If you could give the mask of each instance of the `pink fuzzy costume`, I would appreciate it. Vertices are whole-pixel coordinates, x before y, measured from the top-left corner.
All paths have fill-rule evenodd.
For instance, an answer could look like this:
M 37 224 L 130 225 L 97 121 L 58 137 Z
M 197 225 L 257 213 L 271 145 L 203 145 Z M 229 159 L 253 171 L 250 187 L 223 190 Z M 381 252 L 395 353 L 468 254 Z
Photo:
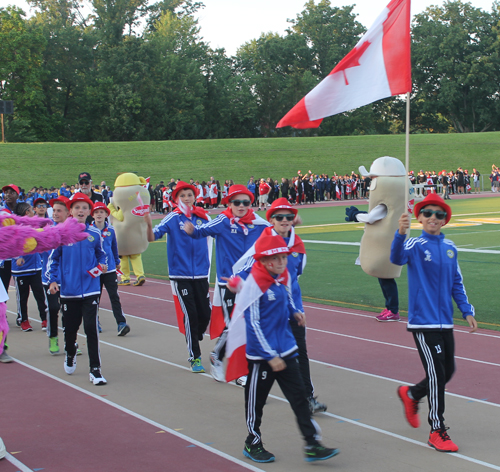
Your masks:
M 51 250 L 60 246 L 80 242 L 88 236 L 84 231 L 87 225 L 78 223 L 75 219 L 69 218 L 63 223 L 55 226 L 50 226 L 53 222 L 49 219 L 33 217 L 22 217 L 11 215 L 0 215 L 0 260 Z M 0 353 L 2 353 L 9 328 L 6 315 L 7 306 L 5 302 L 0 302 Z
M 48 224 L 52 224 L 52 220 L 32 217 L 15 217 L 9 216 L 6 218 L 0 216 L 0 259 L 8 259 L 13 257 L 42 252 L 56 248 L 62 245 L 66 245 L 79 242 L 85 239 L 88 235 L 84 232 L 86 225 L 82 224 L 69 217 L 64 223 L 40 229 L 40 222 L 48 221 Z M 17 224 L 6 226 L 2 226 L 5 220 L 14 220 Z M 32 248 L 33 244 L 37 247 Z M 32 222 L 36 224 L 31 225 Z

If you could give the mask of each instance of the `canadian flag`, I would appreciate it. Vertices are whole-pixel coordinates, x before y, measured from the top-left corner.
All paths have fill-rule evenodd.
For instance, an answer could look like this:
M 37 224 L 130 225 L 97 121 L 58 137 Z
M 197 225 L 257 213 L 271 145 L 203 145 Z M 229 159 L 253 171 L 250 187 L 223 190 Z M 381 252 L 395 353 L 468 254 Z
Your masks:
M 410 43 L 410 0 L 392 0 L 379 16 L 373 25 L 360 40 L 352 51 L 344 57 L 331 73 L 310 92 L 281 119 L 276 127 L 292 126 L 299 129 L 318 128 L 323 118 L 357 108 L 387 97 L 410 92 L 412 87 L 411 76 Z
M 341 198 L 341 193 L 338 183 L 336 183 L 336 194 L 337 200 L 340 200 Z
M 99 277 L 102 273 L 102 267 L 100 264 L 94 268 L 87 271 L 93 278 Z

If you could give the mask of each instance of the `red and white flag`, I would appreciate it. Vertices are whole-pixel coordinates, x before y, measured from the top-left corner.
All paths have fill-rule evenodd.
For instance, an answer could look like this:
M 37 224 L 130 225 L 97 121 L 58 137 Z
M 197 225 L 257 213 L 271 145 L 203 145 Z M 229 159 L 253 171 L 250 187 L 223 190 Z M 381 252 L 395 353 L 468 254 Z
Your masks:
M 340 200 L 341 198 L 341 193 L 338 183 L 336 183 L 336 196 L 337 200 Z
M 99 277 L 102 273 L 102 267 L 99 263 L 99 265 L 92 269 L 87 271 L 93 278 L 95 278 Z
M 410 43 L 410 0 L 392 0 L 351 52 L 345 56 L 329 75 L 310 92 L 278 122 L 277 128 L 288 126 L 300 129 L 319 127 L 323 118 L 357 108 L 387 97 L 410 92 L 412 87 L 411 76 Z

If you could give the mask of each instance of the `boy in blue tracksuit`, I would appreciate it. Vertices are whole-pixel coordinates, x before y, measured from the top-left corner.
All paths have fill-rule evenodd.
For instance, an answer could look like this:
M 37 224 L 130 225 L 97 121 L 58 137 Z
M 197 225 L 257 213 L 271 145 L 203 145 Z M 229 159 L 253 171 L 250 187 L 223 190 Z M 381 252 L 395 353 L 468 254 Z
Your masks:
M 76 355 L 77 351 L 76 342 L 78 330 L 83 318 L 84 328 L 87 338 L 90 372 L 89 379 L 96 385 L 105 385 L 106 381 L 101 374 L 101 366 L 99 350 L 98 324 L 98 313 L 100 293 L 100 282 L 99 275 L 107 271 L 107 257 L 102 247 L 102 238 L 99 230 L 87 224 L 86 231 L 88 235 L 87 239 L 74 244 L 57 248 L 50 255 L 47 269 L 51 293 L 54 294 L 59 291 L 62 307 L 66 357 L 64 364 L 66 374 L 73 374 L 76 368 Z M 90 216 L 93 205 L 92 201 L 84 194 L 80 192 L 66 203 L 71 215 L 80 223 L 86 223 L 86 219 Z
M 222 382 L 225 380 L 223 369 L 223 359 L 225 355 L 227 332 L 227 327 L 229 323 L 234 305 L 235 294 L 227 289 L 225 280 L 232 276 L 232 265 L 241 258 L 260 236 L 269 223 L 254 213 L 250 206 L 254 200 L 253 194 L 243 185 L 232 185 L 229 189 L 227 197 L 221 202 L 229 207 L 213 220 L 198 227 L 191 224 L 184 225 L 184 229 L 192 238 L 199 239 L 211 236 L 216 238 L 216 267 L 217 279 L 214 298 L 214 306 L 212 312 L 212 324 L 217 315 L 215 311 L 217 307 L 221 306 L 225 324 L 225 328 L 222 332 L 210 357 L 211 365 L 211 373 L 215 380 Z M 220 301 L 220 305 L 216 301 L 216 296 Z
M 448 223 L 452 214 L 451 209 L 438 194 L 430 194 L 415 206 L 415 215 L 423 227 L 423 233 L 417 238 L 410 238 L 405 242 L 406 232 L 410 225 L 410 218 L 406 213 L 401 216 L 391 249 L 391 262 L 398 265 L 408 264 L 409 303 L 407 328 L 413 335 L 426 375 L 425 379 L 412 387 L 402 386 L 398 388 L 398 394 L 403 403 L 407 420 L 415 428 L 419 426 L 418 409 L 418 402 L 427 395 L 429 406 L 428 421 L 431 427 L 428 444 L 441 452 L 455 452 L 459 449 L 448 436 L 444 422 L 445 398 L 445 385 L 451 378 L 455 370 L 453 324 L 453 309 L 452 298 L 474 332 L 477 328 L 474 308 L 469 302 L 464 288 L 462 275 L 457 260 L 457 250 L 453 242 L 445 238 L 441 231 L 441 227 Z
M 300 326 L 305 326 L 305 315 L 296 309 L 290 291 L 291 285 L 287 268 L 289 249 L 285 241 L 279 236 L 262 235 L 255 244 L 255 262 L 238 299 L 238 306 L 243 310 L 246 328 L 246 358 L 248 362 L 248 379 L 245 386 L 245 410 L 248 434 L 243 451 L 245 456 L 256 462 L 271 462 L 275 460 L 275 456 L 263 447 L 260 429 L 264 406 L 272 386 L 276 380 L 294 412 L 300 430 L 306 443 L 305 452 L 305 460 L 310 462 L 327 459 L 337 454 L 338 450 L 323 447 L 317 440 L 318 430 L 312 420 L 298 361 L 298 348 L 289 323 L 290 319 L 294 318 Z
M 28 300 L 30 292 L 30 287 L 36 301 L 42 323 L 42 329 L 46 331 L 47 327 L 48 302 L 43 288 L 42 279 L 42 259 L 39 253 L 12 258 L 12 274 L 14 278 L 17 295 L 17 306 L 18 310 L 17 323 L 25 333 L 33 330 L 28 319 Z M 28 203 L 22 202 L 17 204 L 15 212 L 18 216 L 28 216 L 33 217 L 34 213 L 32 207 Z
M 210 271 L 211 249 L 211 238 L 194 239 L 189 237 L 183 229 L 184 225 L 189 221 L 198 228 L 211 219 L 202 207 L 194 206 L 196 197 L 196 187 L 180 180 L 172 193 L 172 199 L 178 206 L 171 212 L 153 229 L 149 213 L 145 218 L 148 228 L 148 240 L 152 242 L 161 238 L 167 233 L 167 250 L 169 277 L 173 293 L 176 298 L 176 311 L 180 329 L 184 328 L 185 335 L 192 372 L 202 374 L 205 370 L 201 362 L 201 351 L 199 343 L 202 339 L 210 321 L 211 309 L 208 278 Z
M 116 235 L 113 227 L 105 219 L 110 216 L 110 211 L 103 202 L 95 202 L 91 214 L 94 219 L 92 226 L 96 228 L 100 231 L 103 243 L 103 248 L 108 258 L 107 272 L 100 275 L 100 291 L 102 297 L 102 288 L 105 287 L 112 307 L 112 311 L 116 321 L 118 329 L 118 336 L 124 336 L 130 332 L 130 328 L 126 322 L 118 293 L 118 282 L 116 270 L 120 268 L 120 260 L 118 252 Z

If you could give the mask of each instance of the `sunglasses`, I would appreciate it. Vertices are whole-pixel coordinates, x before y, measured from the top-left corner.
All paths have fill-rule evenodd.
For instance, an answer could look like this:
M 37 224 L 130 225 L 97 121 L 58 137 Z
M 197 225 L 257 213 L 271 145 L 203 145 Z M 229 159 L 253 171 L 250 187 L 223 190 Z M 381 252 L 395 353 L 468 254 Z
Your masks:
M 47 205 L 45 204 L 38 204 L 37 203 L 36 208 L 47 208 Z
M 242 205 L 246 207 L 248 207 L 251 203 L 251 201 L 249 200 L 232 200 L 231 203 L 232 204 L 236 206 L 238 206 Z
M 291 222 L 292 221 L 295 219 L 295 215 L 291 214 L 276 214 L 271 217 L 277 220 L 279 222 L 283 221 L 283 219 L 287 219 L 286 220 Z
M 440 210 L 433 210 L 425 209 L 420 212 L 425 218 L 430 218 L 433 214 L 438 220 L 442 220 L 446 218 L 447 214 L 447 212 Z
M 81 180 L 80 183 L 81 184 L 87 185 L 90 184 L 90 181 L 86 180 Z

